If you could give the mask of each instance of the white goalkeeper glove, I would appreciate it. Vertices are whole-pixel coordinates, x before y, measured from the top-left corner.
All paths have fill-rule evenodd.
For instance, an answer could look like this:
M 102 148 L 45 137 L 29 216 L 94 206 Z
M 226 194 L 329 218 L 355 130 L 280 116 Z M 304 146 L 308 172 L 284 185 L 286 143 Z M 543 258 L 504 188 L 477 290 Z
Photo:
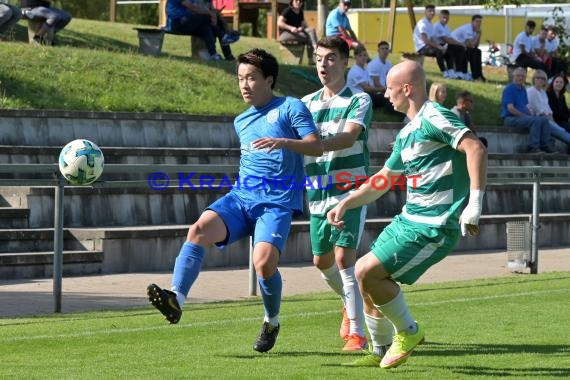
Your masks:
M 470 235 L 474 235 L 478 233 L 478 225 L 482 210 L 482 203 L 483 197 L 485 192 L 481 190 L 470 190 L 469 200 L 467 205 L 463 211 L 460 217 L 460 223 L 462 236 L 466 236 L 467 232 Z

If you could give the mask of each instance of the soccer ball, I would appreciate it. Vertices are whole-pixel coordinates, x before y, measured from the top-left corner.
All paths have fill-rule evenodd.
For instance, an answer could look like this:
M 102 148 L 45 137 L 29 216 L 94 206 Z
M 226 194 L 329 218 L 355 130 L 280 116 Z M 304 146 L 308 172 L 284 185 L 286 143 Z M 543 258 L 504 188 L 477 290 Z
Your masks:
M 104 159 L 102 151 L 97 145 L 90 141 L 85 139 L 78 139 L 68 143 L 61 151 L 59 157 L 59 169 L 64 178 L 71 184 L 76 185 L 87 185 L 97 180 L 102 175 L 104 164 Z

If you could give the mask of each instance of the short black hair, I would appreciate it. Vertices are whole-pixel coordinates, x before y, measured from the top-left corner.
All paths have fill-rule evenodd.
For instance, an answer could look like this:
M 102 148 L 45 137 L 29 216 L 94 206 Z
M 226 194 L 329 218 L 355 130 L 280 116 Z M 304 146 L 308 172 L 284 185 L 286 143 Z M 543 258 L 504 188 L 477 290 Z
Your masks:
M 450 14 L 449 10 L 443 9 L 445 10 L 441 10 L 440 13 L 440 14 L 445 15 L 450 15 Z
M 264 78 L 266 78 L 270 76 L 273 77 L 273 81 L 271 87 L 273 90 L 276 84 L 278 73 L 278 64 L 276 58 L 272 55 L 266 51 L 262 49 L 255 48 L 247 52 L 243 53 L 238 56 L 237 63 L 238 68 L 240 64 L 249 64 L 254 66 L 260 69 L 263 74 Z
M 472 93 L 466 90 L 463 90 L 456 93 L 456 100 L 463 99 L 470 97 L 473 98 Z
M 529 20 L 526 22 L 526 26 L 534 29 L 536 26 L 536 25 L 535 21 L 531 20 Z
M 425 4 L 425 10 L 431 9 L 435 10 L 435 5 L 431 4 L 427 4 L 426 6 Z
M 478 14 L 476 14 L 472 16 L 471 21 L 473 21 L 477 19 L 481 19 L 483 18 L 482 15 Z
M 340 55 L 345 58 L 349 58 L 349 46 L 344 40 L 340 38 L 335 36 L 336 37 L 325 37 L 321 39 L 317 42 L 317 47 L 321 47 L 333 50 L 335 49 L 339 51 Z
M 380 46 L 387 45 L 389 48 L 389 43 L 386 41 L 383 40 L 379 42 L 377 46 L 378 47 L 382 47 Z

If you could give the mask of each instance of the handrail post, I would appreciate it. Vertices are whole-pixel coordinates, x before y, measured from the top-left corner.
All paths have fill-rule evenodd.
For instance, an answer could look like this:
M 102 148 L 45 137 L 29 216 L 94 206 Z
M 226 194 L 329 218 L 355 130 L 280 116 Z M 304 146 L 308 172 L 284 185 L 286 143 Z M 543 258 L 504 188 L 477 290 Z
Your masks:
M 538 241 L 537 232 L 540 227 L 539 220 L 539 201 L 540 180 L 541 174 L 540 170 L 533 172 L 534 179 L 533 186 L 533 191 L 532 218 L 531 223 L 532 227 L 531 242 L 531 251 L 530 270 L 531 274 L 538 274 Z
M 249 296 L 256 296 L 257 294 L 257 276 L 255 270 L 255 268 L 253 262 L 253 252 L 254 248 L 253 243 L 253 238 L 251 235 L 249 241 L 250 242 L 249 247 Z
M 63 262 L 63 219 L 64 207 L 63 203 L 64 187 L 63 183 L 59 183 L 57 187 L 55 187 L 54 206 L 54 244 L 53 267 L 53 285 L 54 307 L 54 313 L 61 313 L 62 295 L 62 284 Z

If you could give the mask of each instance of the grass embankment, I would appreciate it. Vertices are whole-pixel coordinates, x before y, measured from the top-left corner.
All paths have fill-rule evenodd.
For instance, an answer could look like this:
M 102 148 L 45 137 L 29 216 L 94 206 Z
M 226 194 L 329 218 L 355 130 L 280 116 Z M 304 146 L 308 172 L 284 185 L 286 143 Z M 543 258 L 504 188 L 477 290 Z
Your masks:
M 12 35 L 11 41 L 0 42 L 0 108 L 40 109 L 60 109 L 106 111 L 174 112 L 193 114 L 235 115 L 241 112 L 245 107 L 237 88 L 235 76 L 235 64 L 227 62 L 205 62 L 191 59 L 189 37 L 169 35 L 165 37 L 162 57 L 146 57 L 137 53 L 138 37 L 133 25 L 76 19 L 57 36 L 57 47 L 51 48 L 30 46 L 26 43 L 27 31 L 22 20 Z M 453 107 L 455 92 L 466 88 L 474 94 L 476 106 L 473 118 L 478 125 L 493 125 L 498 123 L 501 90 L 506 80 L 505 68 L 484 68 L 489 83 L 444 80 L 448 88 L 448 96 L 445 106 Z M 317 89 L 319 85 L 294 72 L 300 69 L 308 75 L 316 75 L 315 68 L 307 66 L 294 66 L 282 64 L 276 88 L 278 94 L 300 97 Z M 279 58 L 279 43 L 262 38 L 243 37 L 232 46 L 235 55 L 255 47 L 266 49 Z M 432 59 L 427 59 L 425 64 L 428 82 L 443 80 Z M 396 120 L 387 117 L 380 112 L 375 112 L 374 120 Z M 395 55 L 390 58 L 394 64 L 400 58 Z

